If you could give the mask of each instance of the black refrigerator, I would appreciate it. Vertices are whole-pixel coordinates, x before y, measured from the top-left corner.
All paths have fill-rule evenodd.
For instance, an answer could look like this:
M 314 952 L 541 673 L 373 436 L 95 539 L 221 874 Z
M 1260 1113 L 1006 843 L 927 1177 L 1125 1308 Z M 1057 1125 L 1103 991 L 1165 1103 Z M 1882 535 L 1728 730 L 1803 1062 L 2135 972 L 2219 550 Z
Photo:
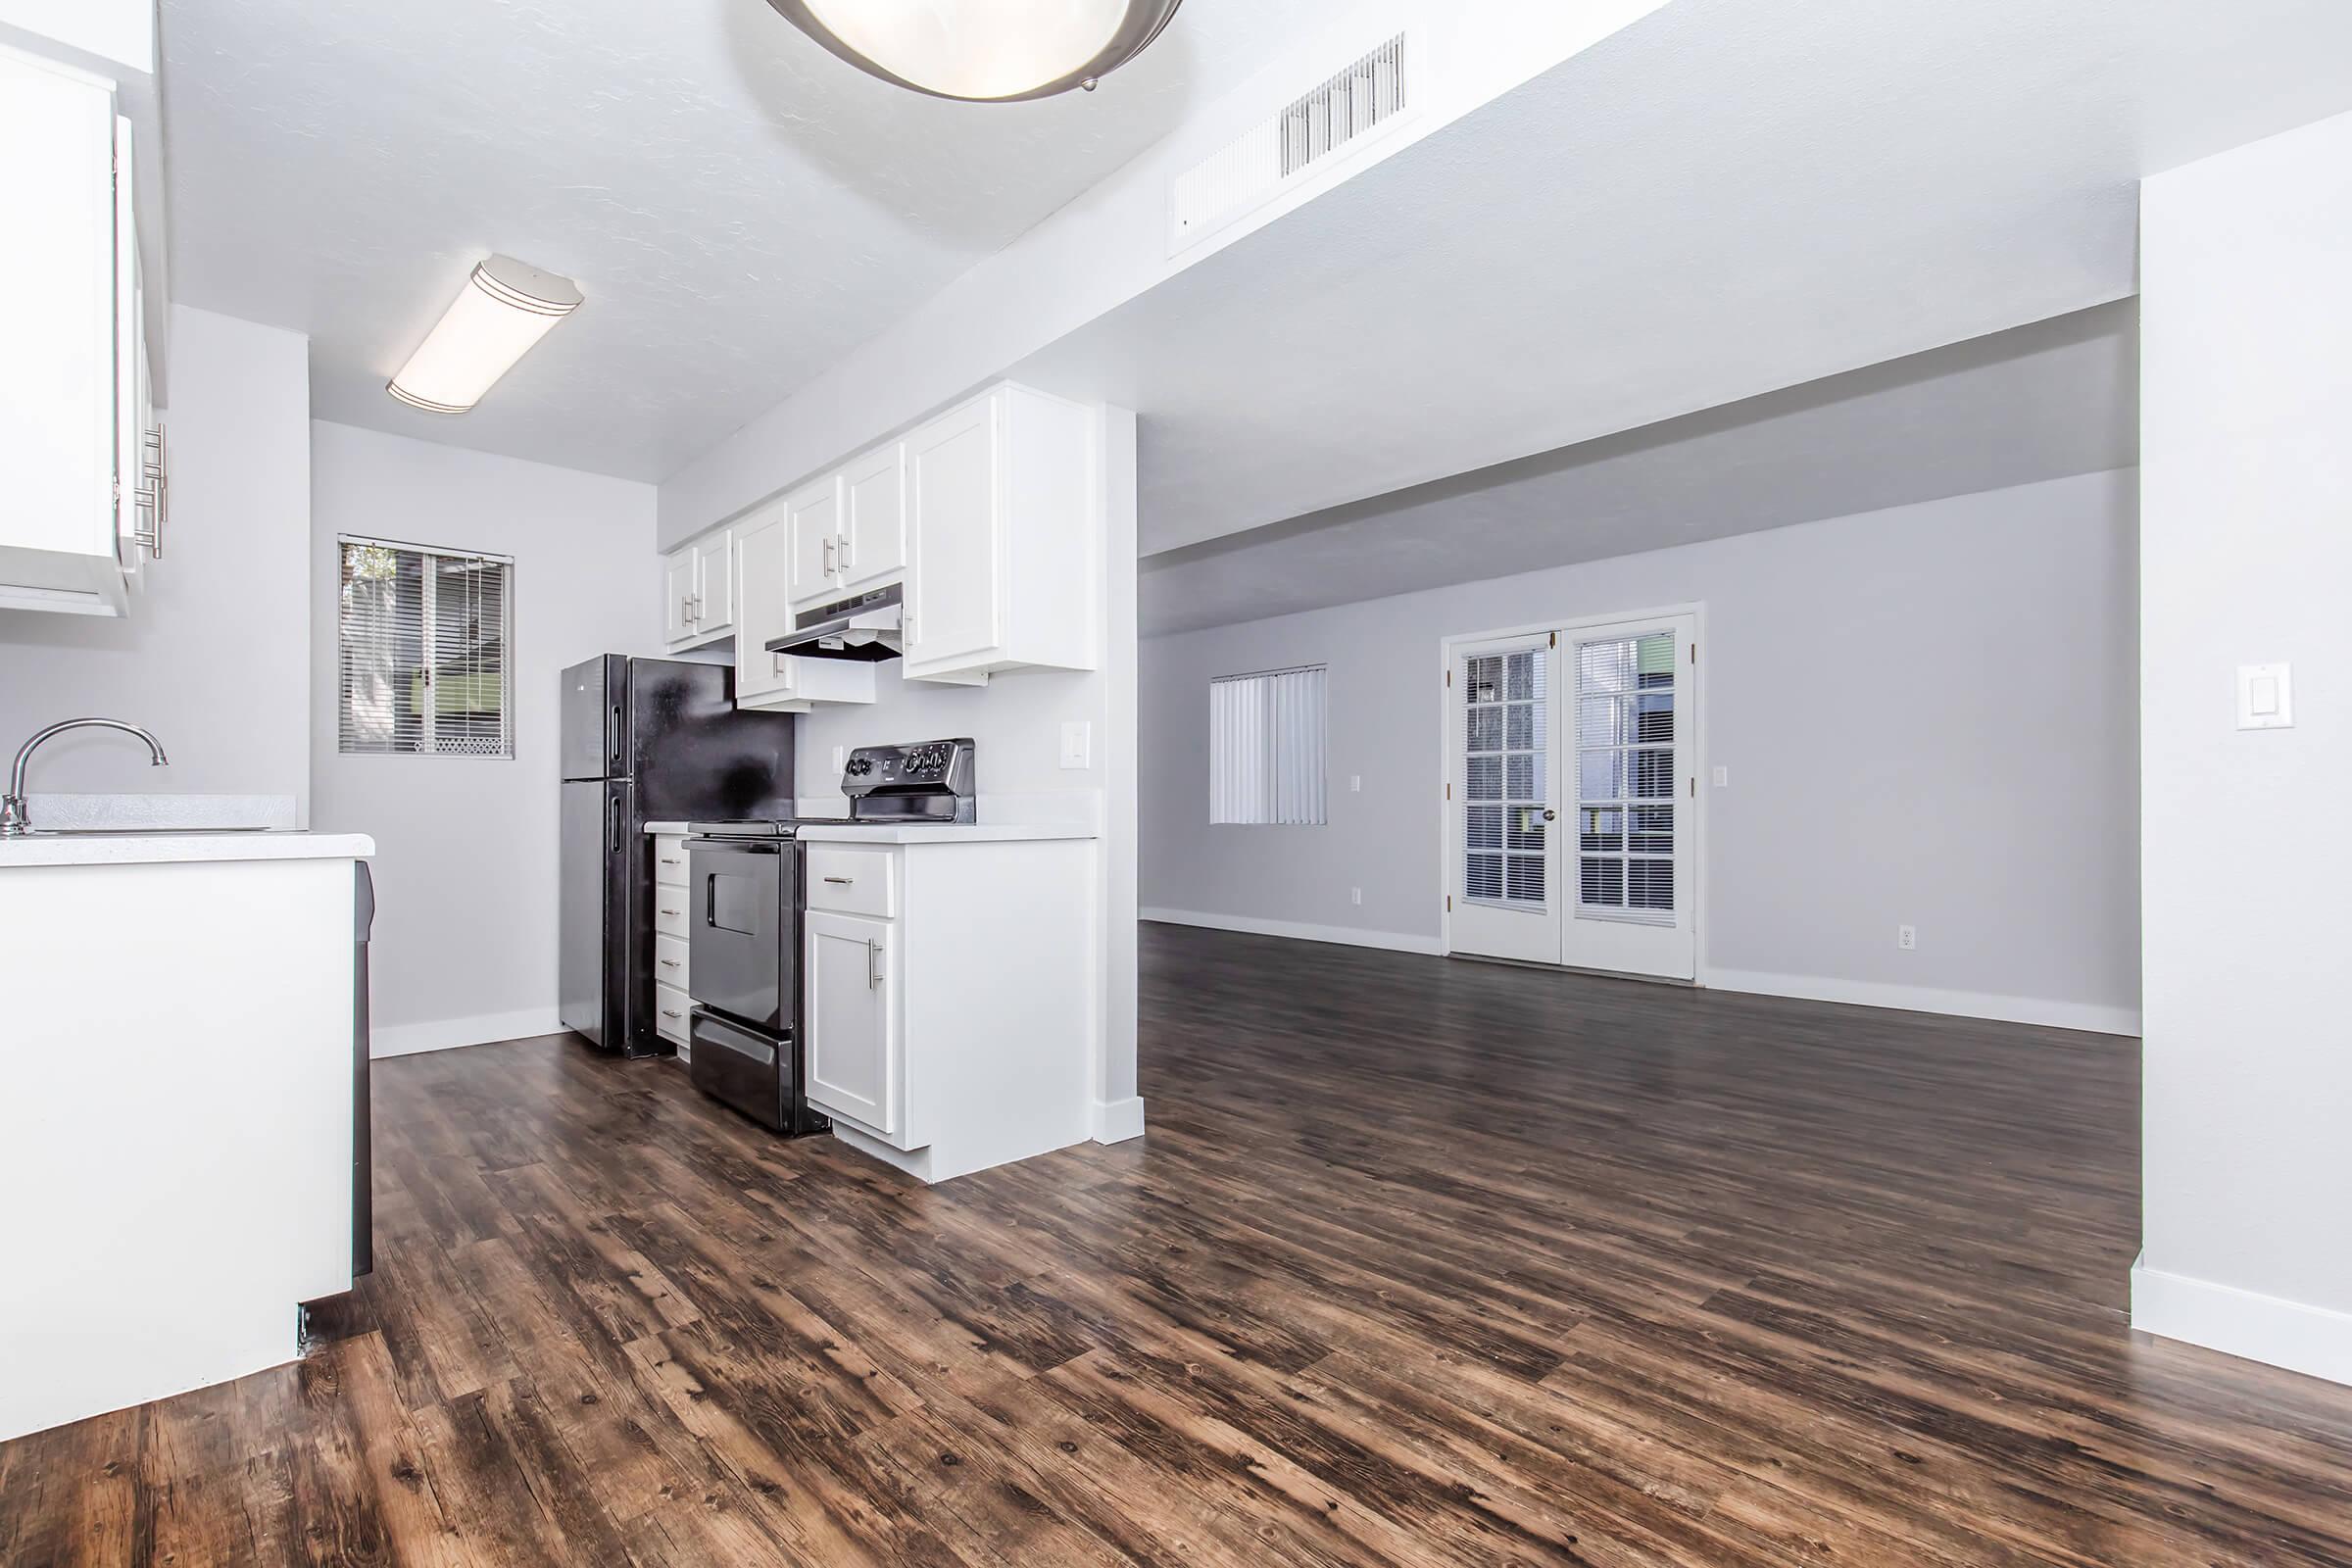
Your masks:
M 562 1023 L 604 1051 L 637 1057 L 672 1052 L 653 1027 L 653 856 L 645 822 L 774 819 L 793 815 L 794 731 L 791 715 L 736 711 L 729 665 L 608 655 L 564 670 L 562 679 L 559 999 Z

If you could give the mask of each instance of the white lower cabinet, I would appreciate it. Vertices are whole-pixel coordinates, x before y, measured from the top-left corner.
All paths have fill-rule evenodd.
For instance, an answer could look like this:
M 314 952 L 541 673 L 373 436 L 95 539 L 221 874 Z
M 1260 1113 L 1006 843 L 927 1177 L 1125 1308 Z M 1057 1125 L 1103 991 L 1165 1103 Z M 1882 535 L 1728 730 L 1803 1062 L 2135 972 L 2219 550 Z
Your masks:
M 893 921 L 811 908 L 806 919 L 805 1025 L 808 1033 L 806 1059 L 808 1099 L 829 1112 L 848 1117 L 894 1143 L 903 1131 L 903 1040 L 899 1026 L 897 942 Z
M 1091 839 L 921 841 L 893 846 L 851 842 L 849 828 L 838 839 L 808 839 L 803 958 L 806 1093 L 845 1143 L 925 1181 L 938 1181 L 1068 1146 L 1090 1137 L 1090 1066 L 1101 1030 L 1094 974 L 1099 962 L 1093 919 L 1098 864 Z

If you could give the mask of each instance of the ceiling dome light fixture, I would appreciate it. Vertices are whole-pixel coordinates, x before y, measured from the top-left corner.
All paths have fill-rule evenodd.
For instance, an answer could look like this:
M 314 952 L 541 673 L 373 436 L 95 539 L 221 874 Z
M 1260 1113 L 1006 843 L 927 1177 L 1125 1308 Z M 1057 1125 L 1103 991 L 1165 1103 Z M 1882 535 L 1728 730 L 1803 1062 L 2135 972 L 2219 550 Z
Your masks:
M 832 53 L 877 77 L 924 94 L 965 101 L 1005 102 L 1048 97 L 1080 86 L 1092 91 L 1099 78 L 1132 59 L 1154 40 L 1173 18 L 1182 0 L 768 0 L 774 9 Z

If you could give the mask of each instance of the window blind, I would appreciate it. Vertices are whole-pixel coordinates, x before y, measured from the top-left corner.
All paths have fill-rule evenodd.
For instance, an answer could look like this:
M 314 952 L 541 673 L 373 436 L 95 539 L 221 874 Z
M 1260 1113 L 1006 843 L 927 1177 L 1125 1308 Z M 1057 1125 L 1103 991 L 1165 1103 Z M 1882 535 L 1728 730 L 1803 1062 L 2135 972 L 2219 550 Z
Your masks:
M 1318 825 L 1326 822 L 1326 667 L 1319 665 L 1219 678 L 1211 682 L 1211 824 Z
M 508 558 L 348 536 L 339 539 L 339 752 L 352 755 L 429 755 L 512 758 L 512 673 L 508 651 L 512 622 L 512 563 Z

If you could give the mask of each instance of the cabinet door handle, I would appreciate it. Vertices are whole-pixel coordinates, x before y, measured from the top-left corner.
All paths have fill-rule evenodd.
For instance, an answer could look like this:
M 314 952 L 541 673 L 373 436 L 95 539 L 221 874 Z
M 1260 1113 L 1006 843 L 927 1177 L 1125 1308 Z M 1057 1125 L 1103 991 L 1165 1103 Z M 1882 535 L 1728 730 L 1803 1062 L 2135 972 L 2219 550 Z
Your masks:
M 885 977 L 884 945 L 880 942 L 870 938 L 866 940 L 868 979 L 869 988 L 881 985 Z
M 834 875 L 826 875 L 821 878 L 826 883 L 834 885 L 847 886 L 854 884 L 855 879 L 851 877 Z
M 838 564 L 841 571 L 845 572 L 852 566 L 852 537 L 846 533 L 836 535 Z
M 833 536 L 827 536 L 822 544 L 825 575 L 831 576 L 838 572 L 837 559 L 838 539 Z
M 679 617 L 682 625 L 691 625 L 695 618 L 693 610 L 694 598 L 691 594 L 681 596 Z

